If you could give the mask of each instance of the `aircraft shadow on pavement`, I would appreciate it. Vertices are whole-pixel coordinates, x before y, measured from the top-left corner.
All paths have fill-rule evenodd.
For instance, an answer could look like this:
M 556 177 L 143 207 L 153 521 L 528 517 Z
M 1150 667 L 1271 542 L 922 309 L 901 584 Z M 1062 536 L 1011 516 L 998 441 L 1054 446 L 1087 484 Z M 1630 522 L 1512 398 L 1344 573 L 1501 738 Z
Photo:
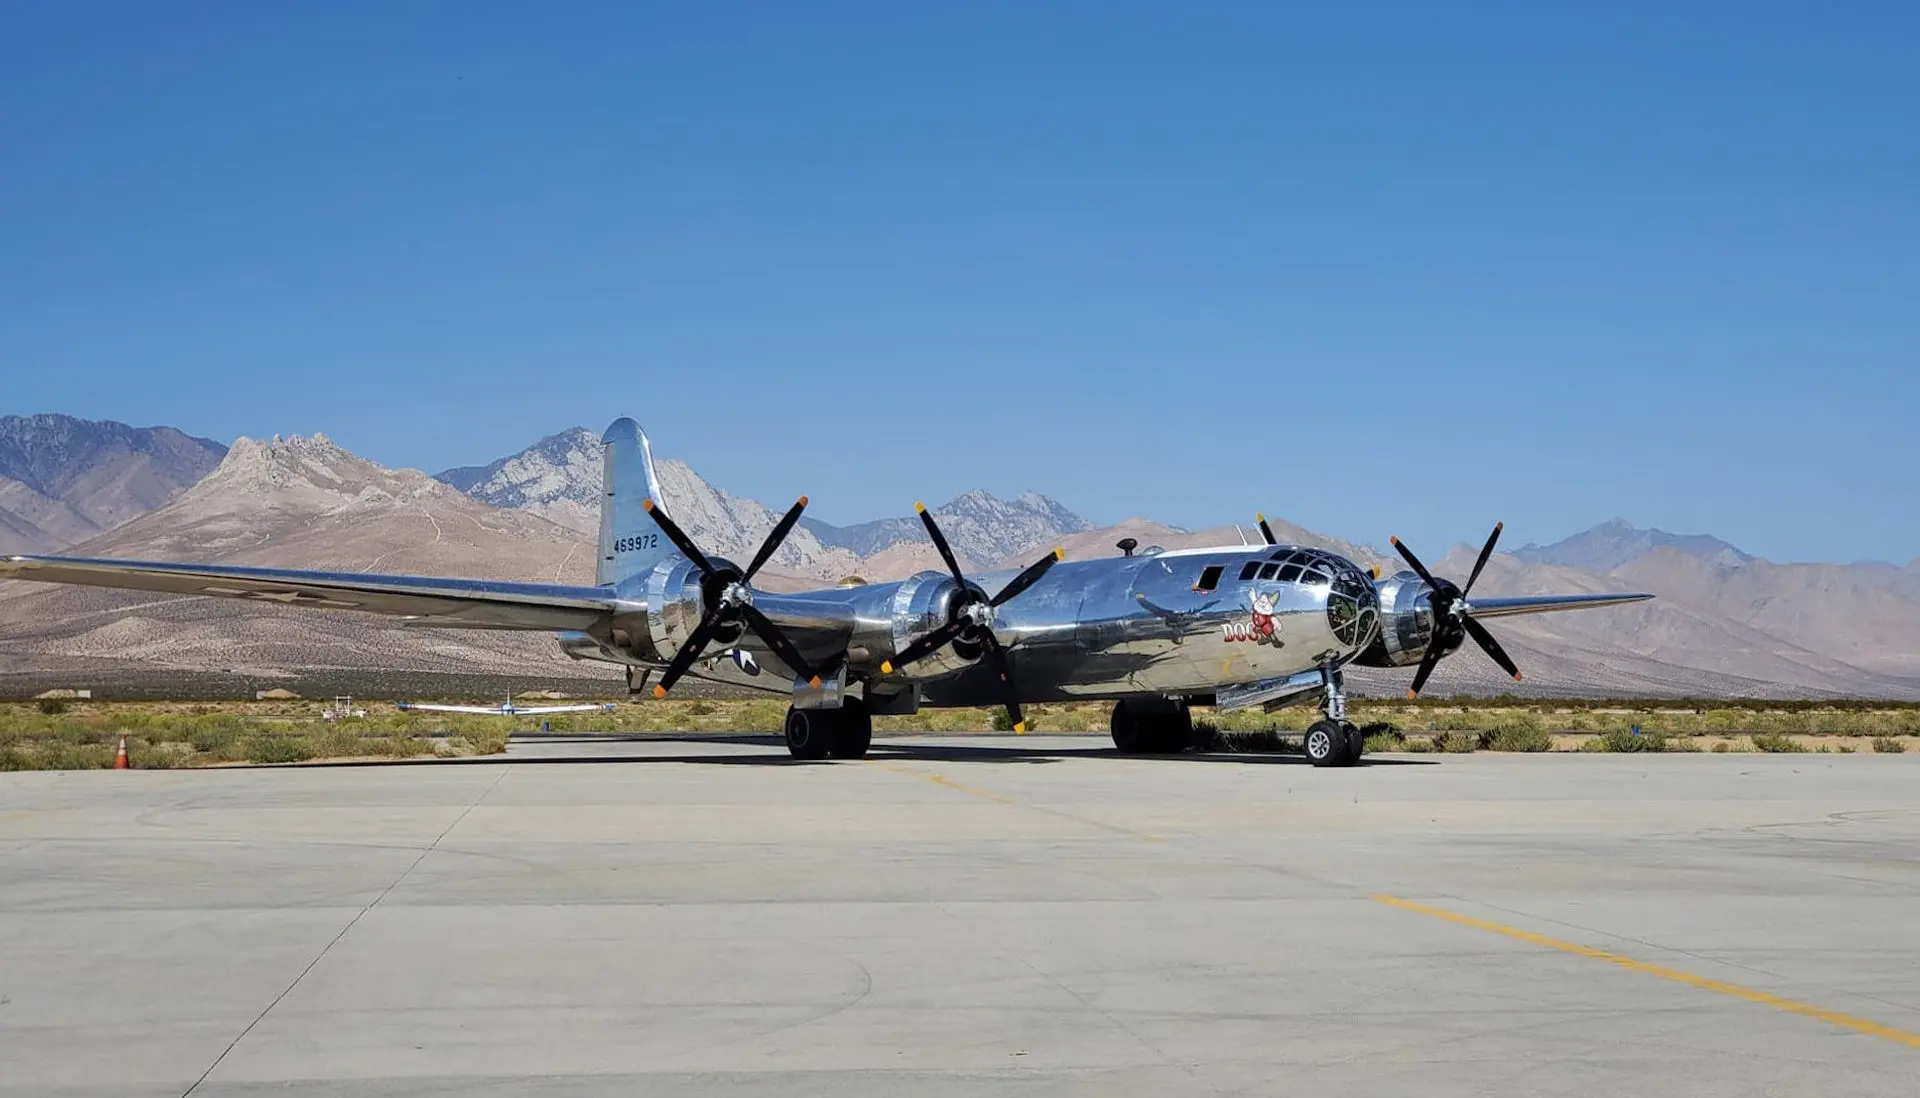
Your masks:
M 787 755 L 782 737 L 768 734 L 711 733 L 687 734 L 584 734 L 540 733 L 514 736 L 515 742 L 589 747 L 682 744 L 723 745 L 755 749 L 739 753 L 594 753 L 527 756 L 498 755 L 452 760 L 428 757 L 405 759 L 349 759 L 298 765 L 330 767 L 453 765 L 580 765 L 671 764 L 804 766 L 844 764 L 844 760 L 803 761 Z M 938 762 L 1049 764 L 1072 758 L 1141 758 L 1169 765 L 1206 763 L 1248 765 L 1309 766 L 1307 758 L 1297 754 L 1202 752 L 1147 756 L 1122 756 L 1113 746 L 1038 747 L 1012 738 L 996 737 L 991 743 L 918 743 L 912 739 L 874 740 L 867 759 Z M 1357 766 L 1438 766 L 1436 760 L 1366 757 Z

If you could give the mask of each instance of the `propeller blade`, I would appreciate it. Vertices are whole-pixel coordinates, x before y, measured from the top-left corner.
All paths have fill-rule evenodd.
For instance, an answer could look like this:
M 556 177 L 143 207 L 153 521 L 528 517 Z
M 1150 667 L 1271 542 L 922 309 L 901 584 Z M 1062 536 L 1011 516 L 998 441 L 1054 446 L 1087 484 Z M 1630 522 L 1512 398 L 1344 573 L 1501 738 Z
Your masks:
M 1485 652 L 1505 671 L 1516 681 L 1522 681 L 1522 676 L 1517 667 L 1490 632 L 1468 614 L 1462 613 L 1459 618 L 1467 631 Z
M 1431 589 L 1439 590 L 1439 584 L 1423 564 L 1403 542 L 1396 537 L 1390 537 L 1390 542 L 1400 554 Z
M 981 635 L 986 657 L 1003 684 L 1006 692 L 1005 707 L 1015 733 L 1024 734 L 1026 727 L 1017 689 L 1014 683 L 1005 651 L 991 632 L 982 630 Z
M 1441 657 L 1444 647 L 1440 633 L 1436 631 L 1434 638 L 1430 643 L 1418 667 L 1415 677 L 1407 695 L 1409 699 L 1415 698 L 1426 683 Z
M 1257 522 L 1267 545 L 1279 544 L 1263 513 L 1256 513 Z
M 882 674 L 890 674 L 931 654 L 957 638 L 965 627 L 957 622 L 944 625 L 916 639 L 890 661 L 883 661 L 881 668 Z
M 708 611 L 686 642 L 675 655 L 654 691 L 655 698 L 663 698 L 697 659 L 720 625 L 720 614 L 717 608 Z
M 714 568 L 698 547 L 672 519 L 651 498 L 642 502 L 642 507 L 680 552 L 708 575 L 714 573 Z
M 742 582 L 750 581 L 783 542 L 797 522 L 809 501 L 803 494 L 775 526 L 763 543 L 744 573 Z
M 916 502 L 915 508 L 936 548 L 955 579 L 964 587 L 966 583 L 965 577 L 949 544 L 937 525 L 932 515 L 922 502 Z
M 1025 591 L 1041 578 L 1056 563 L 1064 558 L 1063 548 L 1057 548 L 1047 556 L 1030 566 L 1011 581 L 997 594 L 991 599 L 989 605 L 997 608 Z
M 1489 559 L 1504 526 L 1503 522 L 1497 522 L 1485 544 L 1470 574 L 1469 578 L 1461 591 L 1462 599 L 1470 591 Z
M 820 677 L 778 626 L 750 603 L 744 603 L 739 609 L 749 628 L 801 679 L 807 680 L 813 687 L 819 687 Z

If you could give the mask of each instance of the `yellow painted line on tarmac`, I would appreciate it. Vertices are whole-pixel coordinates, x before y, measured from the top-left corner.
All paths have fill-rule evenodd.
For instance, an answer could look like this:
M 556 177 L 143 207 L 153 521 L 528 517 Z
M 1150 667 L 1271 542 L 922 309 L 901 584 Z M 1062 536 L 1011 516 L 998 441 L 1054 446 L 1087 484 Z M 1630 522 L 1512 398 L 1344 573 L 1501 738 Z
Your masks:
M 1115 825 L 1085 819 L 1066 813 L 1027 804 L 1007 796 L 952 780 L 942 775 L 895 763 L 868 759 L 867 764 L 895 773 L 923 780 L 971 796 L 1009 806 L 1025 808 L 1061 818 L 1074 820 L 1087 826 L 1130 836 L 1149 843 L 1163 843 L 1165 839 L 1153 834 Z
M 1020 802 L 996 793 L 960 783 L 940 775 L 893 763 L 869 760 L 869 764 L 891 772 L 921 779 L 969 795 L 1007 805 L 1018 806 Z
M 1788 1012 L 1914 1048 L 1920 1048 L 1920 1035 L 1861 1018 L 1753 989 L 1516 928 L 1381 893 L 1373 897 L 1377 902 L 1548 948 L 1613 964 L 1622 968 Z

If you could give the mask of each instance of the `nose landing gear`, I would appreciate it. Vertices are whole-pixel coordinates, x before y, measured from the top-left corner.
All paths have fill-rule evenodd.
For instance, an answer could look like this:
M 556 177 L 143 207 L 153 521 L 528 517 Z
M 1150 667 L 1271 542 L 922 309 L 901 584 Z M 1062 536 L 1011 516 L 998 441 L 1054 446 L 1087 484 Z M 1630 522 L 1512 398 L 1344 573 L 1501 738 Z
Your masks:
M 1346 699 L 1343 688 L 1343 676 L 1336 668 L 1322 667 L 1325 718 L 1308 727 L 1303 743 L 1304 752 L 1313 766 L 1352 766 L 1358 762 L 1364 750 L 1364 737 L 1356 726 L 1346 718 Z

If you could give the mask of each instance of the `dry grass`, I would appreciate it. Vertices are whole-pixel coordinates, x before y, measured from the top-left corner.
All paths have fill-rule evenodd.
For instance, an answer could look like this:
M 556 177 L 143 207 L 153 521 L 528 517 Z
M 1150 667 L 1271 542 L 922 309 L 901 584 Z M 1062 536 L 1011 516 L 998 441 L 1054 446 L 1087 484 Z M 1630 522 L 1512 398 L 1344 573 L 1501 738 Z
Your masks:
M 676 699 L 622 705 L 618 711 L 514 718 L 400 711 L 369 702 L 367 718 L 323 722 L 320 701 L 233 703 L 125 703 L 82 701 L 0 704 L 0 770 L 111 767 L 118 736 L 126 733 L 135 767 L 146 768 L 425 755 L 452 757 L 500 753 L 512 734 L 546 726 L 553 732 L 612 732 L 777 733 L 784 717 L 785 701 L 772 697 L 752 700 Z M 1361 699 L 1349 711 L 1366 734 L 1368 752 L 1707 751 L 1711 752 L 1808 751 L 1901 753 L 1909 737 L 1920 736 L 1920 708 L 1792 705 L 1773 710 L 1746 705 L 1693 709 L 1657 703 L 1603 710 L 1575 704 L 1411 704 Z M 1297 735 L 1321 715 L 1313 707 L 1273 712 L 1207 713 L 1203 721 L 1215 749 L 1238 751 L 1298 751 Z M 999 709 L 953 709 L 874 719 L 876 736 L 975 733 L 995 728 Z M 1030 732 L 1105 736 L 1110 708 L 1103 702 L 1027 706 Z

